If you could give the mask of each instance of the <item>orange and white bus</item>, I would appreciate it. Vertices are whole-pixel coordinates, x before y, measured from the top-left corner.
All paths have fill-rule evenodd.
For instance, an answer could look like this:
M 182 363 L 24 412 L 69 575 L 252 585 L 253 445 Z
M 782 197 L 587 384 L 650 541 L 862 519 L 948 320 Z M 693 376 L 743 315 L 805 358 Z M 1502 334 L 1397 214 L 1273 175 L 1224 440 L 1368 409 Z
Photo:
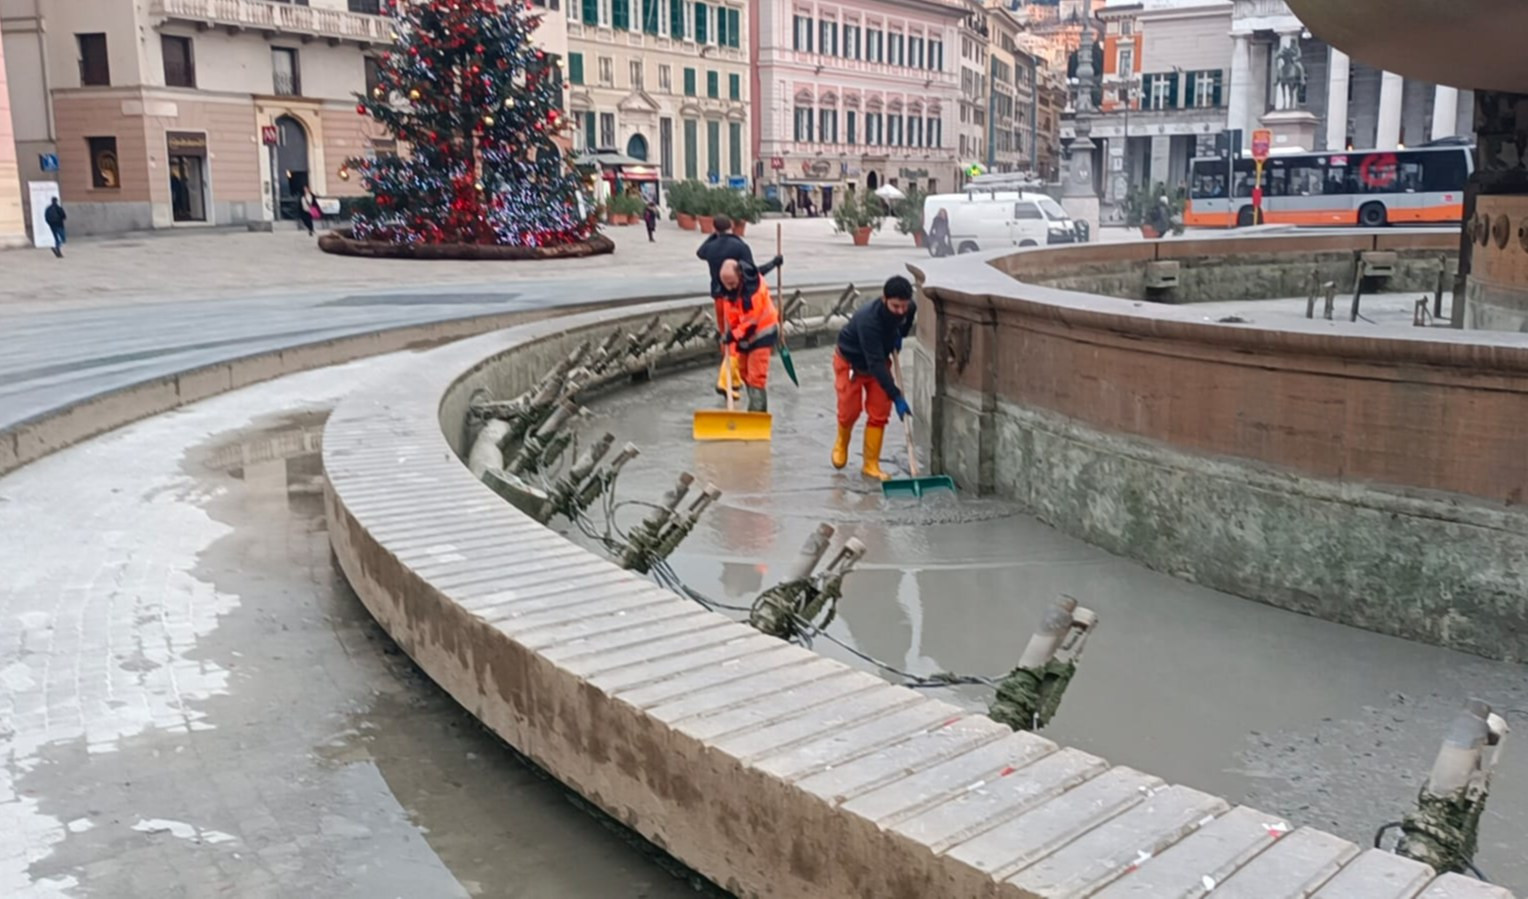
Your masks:
M 1459 144 L 1392 151 L 1356 151 L 1286 154 L 1269 157 L 1264 168 L 1263 222 L 1274 224 L 1380 227 L 1389 224 L 1462 222 L 1463 192 L 1473 165 L 1471 148 Z M 1189 193 L 1183 217 L 1185 226 L 1216 228 L 1243 227 L 1253 225 L 1252 192 L 1255 168 L 1251 158 L 1237 159 L 1229 197 L 1226 188 L 1229 165 L 1224 158 L 1198 158 L 1191 162 Z

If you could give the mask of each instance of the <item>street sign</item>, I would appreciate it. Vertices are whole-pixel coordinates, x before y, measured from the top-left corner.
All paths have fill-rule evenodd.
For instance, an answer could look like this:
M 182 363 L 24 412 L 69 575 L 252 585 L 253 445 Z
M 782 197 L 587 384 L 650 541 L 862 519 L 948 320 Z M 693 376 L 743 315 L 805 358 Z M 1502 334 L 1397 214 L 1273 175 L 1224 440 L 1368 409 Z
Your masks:
M 1269 130 L 1254 130 L 1250 147 L 1253 159 L 1260 162 L 1266 161 L 1270 156 L 1273 133 Z
M 59 160 L 57 155 L 53 153 L 44 153 L 39 155 L 39 166 L 41 171 L 47 173 L 59 172 Z
M 263 125 L 261 128 L 261 135 L 262 143 L 267 146 L 276 146 L 278 143 L 278 133 L 276 125 Z

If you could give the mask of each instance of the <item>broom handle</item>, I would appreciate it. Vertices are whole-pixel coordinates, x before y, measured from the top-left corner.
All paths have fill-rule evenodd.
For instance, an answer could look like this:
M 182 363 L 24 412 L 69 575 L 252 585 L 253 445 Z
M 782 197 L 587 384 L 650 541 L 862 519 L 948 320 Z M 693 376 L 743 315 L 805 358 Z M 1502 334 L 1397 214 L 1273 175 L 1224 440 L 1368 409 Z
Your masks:
M 916 457 L 915 446 L 911 416 L 902 419 L 907 444 L 910 474 L 913 479 L 919 478 L 918 463 Z M 892 355 L 894 382 L 901 391 L 903 382 L 899 353 L 893 353 Z

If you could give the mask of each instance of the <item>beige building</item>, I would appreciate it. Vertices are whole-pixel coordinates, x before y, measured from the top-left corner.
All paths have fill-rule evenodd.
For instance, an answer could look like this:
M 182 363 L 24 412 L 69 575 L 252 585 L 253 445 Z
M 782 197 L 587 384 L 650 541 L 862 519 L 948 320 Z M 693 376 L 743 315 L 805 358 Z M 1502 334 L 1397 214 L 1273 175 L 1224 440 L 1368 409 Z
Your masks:
M 1033 168 L 1031 124 L 1034 120 L 1033 59 L 1016 45 L 1023 25 L 1002 0 L 989 0 L 987 5 L 991 92 L 989 101 L 990 113 L 985 137 L 986 165 L 991 172 L 1026 172 Z
M 27 239 L 24 212 L 5 68 L 3 46 L 0 46 L 0 248 L 24 245 Z
M 989 30 L 989 12 L 979 0 L 967 0 L 968 11 L 959 31 L 960 96 L 958 118 L 958 160 L 964 181 L 974 163 L 989 168 L 988 121 L 990 101 Z
M 248 223 L 255 227 L 292 215 L 304 185 L 325 197 L 355 195 L 361 187 L 343 166 L 347 158 L 395 149 L 388 133 L 355 111 L 355 95 L 367 89 L 376 58 L 393 40 L 389 21 L 377 14 L 379 0 L 311 0 L 303 4 L 247 0 L 0 0 L 0 22 L 22 180 L 57 180 L 73 231 L 81 233 Z M 560 13 L 550 12 L 541 30 L 555 53 L 565 27 Z
M 567 104 L 577 128 L 573 143 L 581 150 L 611 150 L 652 164 L 651 170 L 628 170 L 624 177 L 641 181 L 691 179 L 738 187 L 751 185 L 754 177 L 748 112 L 753 90 L 750 71 L 749 12 L 742 0 L 699 2 L 676 0 L 568 0 Z

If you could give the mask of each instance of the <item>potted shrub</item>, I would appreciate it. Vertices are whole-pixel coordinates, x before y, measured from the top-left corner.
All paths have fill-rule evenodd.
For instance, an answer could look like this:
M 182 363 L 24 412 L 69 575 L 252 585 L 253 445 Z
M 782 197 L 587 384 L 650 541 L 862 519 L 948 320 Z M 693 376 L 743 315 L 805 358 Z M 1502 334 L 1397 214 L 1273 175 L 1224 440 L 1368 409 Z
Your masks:
M 721 211 L 718 207 L 724 204 L 724 200 L 718 196 L 716 189 L 700 185 L 697 194 L 695 212 L 700 232 L 707 235 L 714 233 L 714 216 Z
M 897 223 L 895 227 L 899 233 L 912 236 L 916 247 L 921 248 L 925 246 L 925 235 L 924 209 L 927 192 L 917 187 L 910 187 L 904 199 L 896 202 Z
M 726 201 L 722 210 L 733 220 L 733 232 L 739 236 L 744 236 L 748 225 L 757 224 L 762 218 L 764 204 L 762 200 L 750 194 L 730 189 L 721 189 Z
M 689 180 L 672 183 L 667 189 L 668 201 L 671 216 L 683 230 L 694 231 L 697 227 L 697 214 L 700 203 L 700 195 L 707 189 L 697 181 Z
M 1126 227 L 1137 228 L 1145 239 L 1158 239 L 1170 232 L 1177 236 L 1183 233 L 1182 213 L 1184 208 L 1184 200 L 1181 192 L 1170 192 L 1163 183 L 1158 182 L 1154 185 L 1143 183 L 1127 194 L 1125 202 Z M 1165 196 L 1169 200 L 1165 205 L 1160 200 Z
M 880 230 L 883 218 L 883 212 L 878 200 L 867 192 L 861 191 L 847 196 L 834 207 L 833 214 L 836 231 L 851 234 L 855 246 L 868 246 L 871 233 Z
M 639 221 L 645 210 L 645 201 L 639 196 L 628 194 L 623 194 L 611 198 L 610 205 L 613 224 L 622 225 L 628 225 Z

